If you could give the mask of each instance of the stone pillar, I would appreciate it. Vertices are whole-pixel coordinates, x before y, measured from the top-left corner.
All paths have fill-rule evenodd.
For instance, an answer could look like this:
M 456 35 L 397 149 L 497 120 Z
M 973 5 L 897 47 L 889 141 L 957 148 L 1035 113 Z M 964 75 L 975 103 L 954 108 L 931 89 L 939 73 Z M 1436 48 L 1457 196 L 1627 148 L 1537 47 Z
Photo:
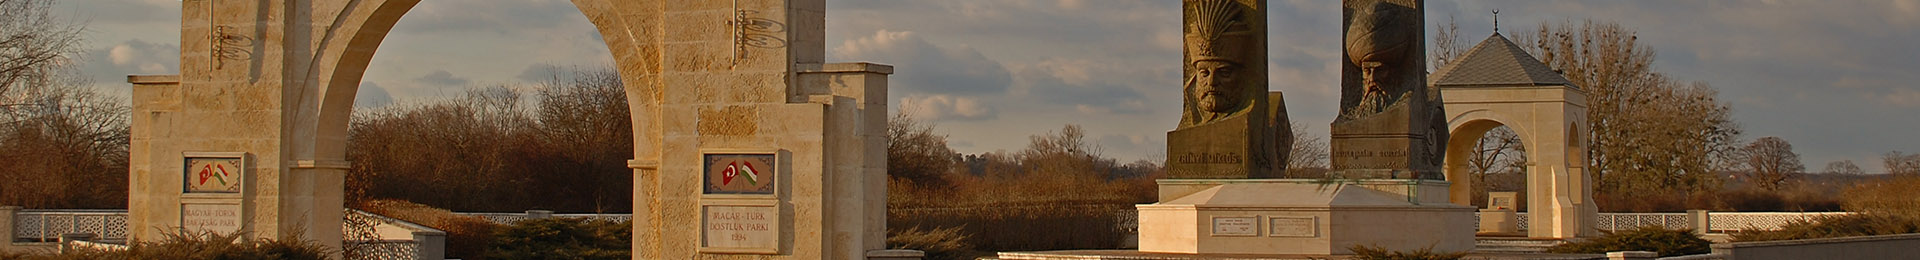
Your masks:
M 247 239 L 294 239 L 311 241 L 337 250 L 341 243 L 342 183 L 347 163 L 336 158 L 314 159 L 311 150 L 314 134 L 311 118 L 315 116 L 318 89 L 314 77 L 316 48 L 336 16 L 317 7 L 339 7 L 334 4 L 305 1 L 240 1 L 186 0 L 182 4 L 180 76 L 131 76 L 128 81 L 135 83 L 130 147 L 129 234 L 132 241 L 155 240 L 177 230 L 206 230 L 220 232 L 243 232 Z M 219 163 L 221 172 L 236 179 L 232 189 L 184 191 L 188 170 L 187 158 L 240 158 Z
M 1694 234 L 1704 236 L 1711 232 L 1710 212 L 1707 210 L 1688 210 L 1687 215 L 1693 228 Z
M 1344 43 L 1340 114 L 1332 125 L 1330 148 L 1332 173 L 1341 178 L 1414 178 L 1444 180 L 1440 167 L 1447 132 L 1438 94 L 1428 91 L 1425 69 L 1423 0 L 1344 0 Z
M 0 253 L 15 253 L 13 245 L 16 219 L 15 214 L 22 208 L 18 206 L 0 206 Z
M 1188 0 L 1184 2 L 1183 114 L 1176 129 L 1168 133 L 1167 171 L 1170 179 L 1213 179 L 1282 178 L 1291 135 L 1280 134 L 1291 130 L 1287 125 L 1284 107 L 1270 101 L 1281 96 L 1276 93 L 1268 93 L 1266 9 L 1266 1 L 1210 0 Z
M 445 259 L 446 249 L 446 233 L 437 231 L 412 231 L 412 239 L 417 245 L 415 253 L 415 259 Z
M 553 212 L 549 210 L 527 210 L 525 212 L 526 218 L 531 219 L 540 219 L 549 218 L 553 216 Z

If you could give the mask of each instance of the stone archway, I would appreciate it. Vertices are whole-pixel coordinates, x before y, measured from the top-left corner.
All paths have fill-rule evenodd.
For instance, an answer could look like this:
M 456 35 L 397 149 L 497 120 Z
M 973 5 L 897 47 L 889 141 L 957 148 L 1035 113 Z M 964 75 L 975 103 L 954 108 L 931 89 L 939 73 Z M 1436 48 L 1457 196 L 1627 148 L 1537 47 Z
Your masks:
M 1465 53 L 1453 63 L 1434 72 L 1432 85 L 1442 92 L 1450 136 L 1444 167 L 1447 178 L 1452 184 L 1449 190 L 1450 200 L 1457 204 L 1470 205 L 1472 180 L 1468 175 L 1466 158 L 1477 141 L 1489 130 L 1498 126 L 1507 126 L 1520 136 L 1529 160 L 1526 169 L 1526 200 L 1528 211 L 1526 230 L 1530 238 L 1567 238 L 1597 234 L 1593 224 L 1597 211 L 1591 197 L 1591 177 L 1586 173 L 1585 138 L 1586 100 L 1583 92 L 1560 75 L 1499 34 L 1494 34 Z
M 823 64 L 825 0 L 665 1 L 572 0 L 604 37 L 626 89 L 634 126 L 635 156 L 628 163 L 634 170 L 634 256 L 638 259 L 689 258 L 707 252 L 766 254 L 795 259 L 856 258 L 866 250 L 882 248 L 884 235 L 886 79 L 892 67 L 868 63 Z M 170 229 L 245 231 L 252 237 L 292 237 L 311 240 L 338 248 L 340 237 L 342 179 L 350 165 L 345 159 L 346 126 L 362 74 L 387 32 L 420 0 L 272 1 L 186 0 L 183 4 L 181 75 L 129 76 L 135 85 L 129 222 L 133 239 L 153 239 Z M 786 177 L 763 196 L 719 196 L 703 190 L 703 155 L 717 153 L 763 154 L 778 161 L 772 168 Z M 704 211 L 720 209 L 773 212 L 776 229 L 743 245 L 711 243 L 702 239 Z M 231 191 L 205 192 L 183 187 L 184 170 L 198 158 L 235 158 L 236 176 L 245 176 Z M 208 217 L 230 225 L 207 226 Z

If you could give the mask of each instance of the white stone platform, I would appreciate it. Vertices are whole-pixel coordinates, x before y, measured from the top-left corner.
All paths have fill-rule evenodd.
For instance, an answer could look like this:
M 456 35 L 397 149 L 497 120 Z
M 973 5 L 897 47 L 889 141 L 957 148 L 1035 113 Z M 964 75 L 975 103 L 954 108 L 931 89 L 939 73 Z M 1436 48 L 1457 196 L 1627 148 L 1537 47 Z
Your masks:
M 1395 179 L 1365 180 L 1270 179 L 1223 179 L 1219 180 L 1160 180 L 1160 203 L 1139 206 L 1140 252 L 1172 254 L 1280 256 L 1322 256 L 1352 254 L 1347 248 L 1356 245 L 1376 246 L 1399 251 L 1408 251 L 1429 248 L 1441 252 L 1465 252 L 1474 249 L 1474 208 L 1447 203 L 1445 181 Z

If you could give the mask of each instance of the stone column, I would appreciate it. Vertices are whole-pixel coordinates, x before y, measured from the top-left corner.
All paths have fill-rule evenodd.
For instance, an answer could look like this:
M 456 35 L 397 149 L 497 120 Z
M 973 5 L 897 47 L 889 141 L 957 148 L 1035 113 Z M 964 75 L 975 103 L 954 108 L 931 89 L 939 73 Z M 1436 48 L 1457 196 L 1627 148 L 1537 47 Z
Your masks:
M 1440 164 L 1444 151 L 1447 132 L 1438 94 L 1428 91 L 1425 69 L 1423 0 L 1344 0 L 1344 43 L 1340 114 L 1332 125 L 1330 143 L 1332 171 L 1340 178 L 1413 178 L 1443 180 Z
M 1290 131 L 1285 118 L 1285 108 L 1269 102 L 1280 95 L 1268 92 L 1267 71 L 1266 1 L 1220 0 L 1185 0 L 1184 7 L 1183 114 L 1176 130 L 1168 132 L 1167 177 L 1176 179 L 1255 178 L 1282 178 L 1291 136 L 1281 134 Z
M 22 208 L 18 206 L 0 206 L 0 253 L 14 253 L 13 243 L 15 228 L 15 214 Z

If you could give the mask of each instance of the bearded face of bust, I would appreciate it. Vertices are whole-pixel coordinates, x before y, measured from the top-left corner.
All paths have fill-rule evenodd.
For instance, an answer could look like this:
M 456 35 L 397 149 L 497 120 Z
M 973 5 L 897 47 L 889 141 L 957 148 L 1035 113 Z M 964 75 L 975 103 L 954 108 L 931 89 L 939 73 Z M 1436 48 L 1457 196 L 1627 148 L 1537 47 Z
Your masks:
M 1193 76 L 1196 80 L 1192 95 L 1197 99 L 1199 108 L 1206 111 L 1216 113 L 1225 113 L 1230 112 L 1237 108 L 1244 99 L 1241 87 L 1235 81 L 1238 66 L 1230 62 L 1215 60 L 1203 60 L 1195 62 Z

